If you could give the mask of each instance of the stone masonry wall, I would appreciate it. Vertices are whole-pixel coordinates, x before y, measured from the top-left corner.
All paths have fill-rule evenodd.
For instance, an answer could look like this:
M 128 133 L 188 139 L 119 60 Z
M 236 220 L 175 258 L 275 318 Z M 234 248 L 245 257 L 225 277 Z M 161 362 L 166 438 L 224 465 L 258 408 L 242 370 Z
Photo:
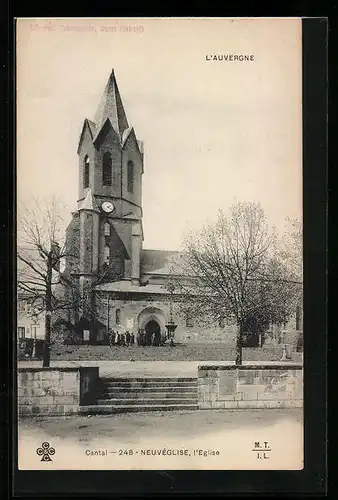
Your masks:
M 227 366 L 199 366 L 198 371 L 198 385 L 199 409 L 268 408 L 290 408 L 303 406 L 303 370 L 301 365 L 262 365 L 237 367 L 233 365 Z
M 96 367 L 76 367 L 74 368 L 19 368 L 18 373 L 18 411 L 20 416 L 35 415 L 67 415 L 79 413 L 79 406 L 87 404 L 94 404 L 96 395 L 96 385 L 100 370 Z

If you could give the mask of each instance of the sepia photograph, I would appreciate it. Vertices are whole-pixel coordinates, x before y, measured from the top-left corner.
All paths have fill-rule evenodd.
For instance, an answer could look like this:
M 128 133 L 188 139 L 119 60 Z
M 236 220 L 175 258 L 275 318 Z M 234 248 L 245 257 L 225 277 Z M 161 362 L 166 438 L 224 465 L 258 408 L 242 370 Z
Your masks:
M 61 18 L 37 19 L 21 18 L 16 21 L 17 217 L 17 282 L 16 317 L 18 470 L 303 470 L 303 359 L 302 18 Z

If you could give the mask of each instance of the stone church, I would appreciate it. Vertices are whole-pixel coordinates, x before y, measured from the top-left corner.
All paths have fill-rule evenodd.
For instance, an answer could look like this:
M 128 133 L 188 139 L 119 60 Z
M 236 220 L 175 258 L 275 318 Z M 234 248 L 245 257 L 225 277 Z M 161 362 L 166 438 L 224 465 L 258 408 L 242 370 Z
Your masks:
M 81 338 L 84 343 L 105 343 L 107 329 L 127 331 L 136 334 L 141 328 L 149 336 L 154 332 L 163 339 L 166 334 L 166 325 L 170 319 L 170 308 L 177 326 L 175 337 L 178 341 L 193 339 L 205 335 L 208 339 L 212 330 L 213 338 L 224 335 L 224 328 L 215 326 L 208 331 L 197 326 L 176 307 L 177 299 L 174 292 L 170 294 L 166 285 L 170 277 L 170 262 L 179 256 L 178 252 L 144 249 L 143 242 L 142 178 L 144 173 L 144 158 L 143 143 L 137 138 L 135 130 L 128 121 L 113 70 L 107 83 L 94 120 L 84 119 L 77 152 L 79 157 L 78 178 L 78 206 L 66 231 L 66 243 L 73 257 L 66 260 L 64 275 L 70 275 L 77 281 L 81 294 L 87 289 L 94 290 L 95 308 L 98 312 L 96 321 L 89 322 L 82 318 L 79 324 Z
M 94 306 L 97 313 L 95 320 L 90 321 L 80 316 L 77 322 L 80 341 L 84 343 L 106 343 L 108 330 L 127 330 L 135 335 L 141 328 L 149 337 L 154 332 L 164 340 L 166 334 L 166 325 L 171 317 L 178 326 L 175 335 L 176 341 L 211 341 L 223 340 L 231 342 L 235 341 L 235 329 L 222 324 L 212 324 L 198 325 L 181 310 L 175 291 L 170 294 L 167 285 L 171 278 L 170 266 L 173 259 L 179 258 L 179 252 L 143 249 L 142 179 L 144 172 L 144 156 L 143 143 L 138 138 L 134 129 L 128 121 L 113 70 L 107 83 L 94 120 L 84 119 L 77 151 L 79 160 L 78 169 L 78 206 L 66 231 L 66 243 L 73 258 L 67 258 L 63 272 L 77 282 L 80 294 L 89 289 L 93 291 Z

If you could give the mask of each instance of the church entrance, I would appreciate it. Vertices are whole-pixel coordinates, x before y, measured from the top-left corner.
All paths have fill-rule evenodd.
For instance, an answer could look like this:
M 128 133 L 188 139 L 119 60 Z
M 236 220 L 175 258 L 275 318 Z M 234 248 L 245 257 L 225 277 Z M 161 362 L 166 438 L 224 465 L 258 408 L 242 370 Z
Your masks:
M 152 320 L 148 321 L 145 327 L 146 341 L 146 345 L 152 345 L 159 346 L 161 342 L 161 329 L 159 324 L 156 320 L 152 319 Z

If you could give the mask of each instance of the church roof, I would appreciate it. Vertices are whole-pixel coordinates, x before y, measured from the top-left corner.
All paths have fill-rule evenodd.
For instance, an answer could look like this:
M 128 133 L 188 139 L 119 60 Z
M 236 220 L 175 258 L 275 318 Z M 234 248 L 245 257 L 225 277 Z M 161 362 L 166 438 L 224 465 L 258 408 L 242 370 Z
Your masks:
M 149 284 L 144 286 L 134 285 L 130 281 L 126 281 L 112 282 L 98 285 L 94 288 L 98 291 L 112 292 L 123 293 L 138 293 L 161 294 L 167 294 L 169 293 L 165 286 L 157 284 Z M 177 294 L 178 292 L 173 291 Z
M 143 273 L 147 273 L 165 275 L 171 273 L 171 267 L 173 262 L 181 256 L 181 252 L 175 251 L 155 250 L 151 249 L 141 249 L 140 261 L 141 271 Z
M 92 121 L 88 119 L 86 119 L 87 122 L 89 126 L 92 136 L 93 137 L 95 137 L 96 133 L 96 124 Z
M 88 190 L 85 199 L 82 200 L 78 202 L 78 210 L 90 210 L 95 211 L 100 213 L 100 212 L 95 199 L 92 193 L 91 188 L 88 188 Z
M 103 95 L 95 116 L 96 130 L 96 134 L 97 136 L 108 117 L 113 128 L 122 141 L 124 131 L 129 128 L 127 119 L 118 87 L 113 69 L 106 85 Z

